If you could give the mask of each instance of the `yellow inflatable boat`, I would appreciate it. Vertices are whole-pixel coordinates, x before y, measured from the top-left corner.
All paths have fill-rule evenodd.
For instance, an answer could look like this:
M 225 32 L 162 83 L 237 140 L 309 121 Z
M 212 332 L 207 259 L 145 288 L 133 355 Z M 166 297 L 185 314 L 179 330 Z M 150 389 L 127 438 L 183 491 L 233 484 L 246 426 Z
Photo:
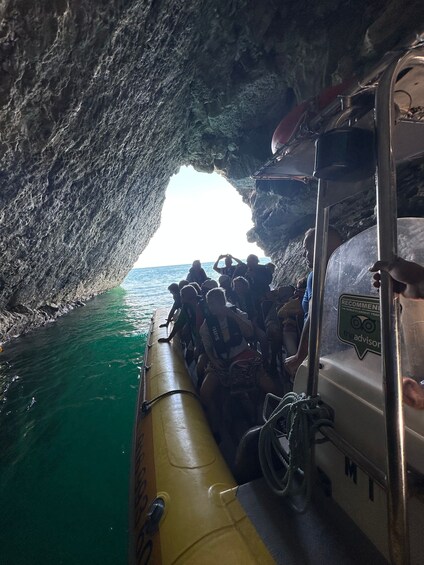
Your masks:
M 164 321 L 168 312 L 157 310 L 153 319 L 147 347 L 138 403 L 134 445 L 132 540 L 131 556 L 133 563 L 141 564 L 182 563 L 195 565 L 225 563 L 238 564 L 266 564 L 274 562 L 245 512 L 236 498 L 237 486 L 211 434 L 199 400 L 177 345 L 156 343 L 159 337 L 167 337 L 166 329 L 159 329 L 159 320 Z
M 381 565 L 387 563 L 350 520 L 329 500 L 318 499 L 302 514 L 295 512 L 286 499 L 275 496 L 262 477 L 238 486 L 212 435 L 178 344 L 158 343 L 158 338 L 167 336 L 167 330 L 158 327 L 166 318 L 167 310 L 157 310 L 153 318 L 146 351 L 136 415 L 131 493 L 130 540 L 130 563 L 138 565 L 154 564 L 233 565 L 261 564 L 304 565 L 371 563 Z M 247 456 L 246 466 L 256 464 Z

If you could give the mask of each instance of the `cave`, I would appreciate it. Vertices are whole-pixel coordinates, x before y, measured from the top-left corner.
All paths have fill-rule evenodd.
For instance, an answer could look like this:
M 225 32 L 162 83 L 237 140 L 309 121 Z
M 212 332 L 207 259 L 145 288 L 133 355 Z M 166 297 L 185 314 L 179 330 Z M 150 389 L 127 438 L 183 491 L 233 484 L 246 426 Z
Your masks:
M 225 177 L 250 205 L 255 226 L 249 235 L 276 264 L 281 282 L 295 276 L 300 240 L 304 231 L 314 222 L 316 186 L 310 185 L 300 194 L 290 189 L 282 194 L 256 184 L 251 175 L 271 156 L 271 135 L 281 119 L 298 103 L 314 97 L 325 88 L 365 74 L 387 52 L 411 40 L 422 28 L 423 11 L 420 1 L 413 0 L 406 5 L 402 0 L 293 2 L 268 0 L 199 1 L 187 0 L 47 0 L 41 4 L 24 0 L 5 0 L 0 3 L 0 52 L 2 71 L 0 81 L 0 153 L 1 205 L 0 340 L 8 339 L 57 316 L 69 307 L 120 284 L 156 231 L 169 179 L 182 166 L 190 165 L 201 172 L 217 172 Z M 423 166 L 399 169 L 399 214 L 424 215 Z M 347 237 L 375 223 L 372 192 L 365 197 L 365 214 L 352 199 L 334 208 L 332 221 Z

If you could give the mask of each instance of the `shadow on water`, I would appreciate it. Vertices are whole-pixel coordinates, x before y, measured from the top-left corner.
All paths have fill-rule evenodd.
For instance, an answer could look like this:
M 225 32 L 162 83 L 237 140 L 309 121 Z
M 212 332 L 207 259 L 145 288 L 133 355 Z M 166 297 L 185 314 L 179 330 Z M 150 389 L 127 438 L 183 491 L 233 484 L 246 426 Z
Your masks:
M 95 298 L 52 324 L 7 344 L 0 358 L 0 565 L 125 565 L 128 557 L 128 483 L 130 468 L 132 432 L 140 370 L 152 311 L 158 307 L 171 307 L 173 301 L 166 287 L 186 277 L 189 265 L 144 269 L 135 269 L 129 273 L 122 286 Z M 204 265 L 207 273 L 216 278 L 210 263 Z
M 127 562 L 128 492 L 132 429 L 139 374 L 151 312 L 137 306 L 136 293 L 130 289 L 118 288 L 92 300 L 56 322 L 8 344 L 0 357 L 0 496 L 1 502 L 0 531 L 1 562 L 6 565 L 91 564 L 123 564 Z

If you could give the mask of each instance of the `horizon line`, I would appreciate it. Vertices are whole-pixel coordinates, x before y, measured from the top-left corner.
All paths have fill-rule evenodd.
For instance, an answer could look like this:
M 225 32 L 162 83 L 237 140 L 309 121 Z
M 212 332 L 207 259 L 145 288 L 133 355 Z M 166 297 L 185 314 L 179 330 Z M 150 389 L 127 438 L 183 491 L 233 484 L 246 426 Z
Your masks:
M 152 265 L 143 267 L 139 266 L 133 266 L 131 270 L 138 269 L 159 268 L 164 267 L 185 266 L 192 265 L 192 261 L 190 262 L 184 263 L 180 263 L 164 265 Z M 211 263 L 214 264 L 216 260 L 210 260 L 212 261 L 205 260 L 207 261 L 201 261 L 201 264 Z M 270 260 L 270 258 L 266 256 L 257 257 L 259 258 L 259 260 L 265 259 Z

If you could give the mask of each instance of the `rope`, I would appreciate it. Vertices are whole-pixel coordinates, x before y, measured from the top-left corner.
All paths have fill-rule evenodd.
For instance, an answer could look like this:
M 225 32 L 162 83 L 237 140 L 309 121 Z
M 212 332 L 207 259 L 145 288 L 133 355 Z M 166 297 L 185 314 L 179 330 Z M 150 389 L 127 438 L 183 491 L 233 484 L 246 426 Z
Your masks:
M 323 442 L 315 439 L 315 435 L 321 426 L 333 426 L 331 409 L 323 404 L 318 396 L 314 397 L 307 397 L 304 393 L 300 394 L 289 392 L 282 399 L 272 394 L 267 394 L 263 409 L 263 418 L 265 423 L 261 429 L 259 440 L 259 457 L 262 470 L 265 478 L 273 492 L 280 496 L 290 496 L 303 495 L 303 504 L 299 507 L 292 502 L 290 503 L 297 512 L 305 512 L 311 497 L 313 478 L 313 444 Z M 267 418 L 269 400 L 277 401 L 277 406 Z M 289 446 L 287 453 L 279 439 L 286 436 Z
M 166 397 L 170 396 L 174 394 L 188 394 L 193 396 L 199 400 L 199 396 L 194 392 L 189 390 L 181 389 L 174 389 L 176 390 L 171 390 L 163 393 L 152 399 L 150 401 L 146 400 L 142 402 L 141 407 L 141 411 L 144 415 L 149 411 L 153 404 Z

